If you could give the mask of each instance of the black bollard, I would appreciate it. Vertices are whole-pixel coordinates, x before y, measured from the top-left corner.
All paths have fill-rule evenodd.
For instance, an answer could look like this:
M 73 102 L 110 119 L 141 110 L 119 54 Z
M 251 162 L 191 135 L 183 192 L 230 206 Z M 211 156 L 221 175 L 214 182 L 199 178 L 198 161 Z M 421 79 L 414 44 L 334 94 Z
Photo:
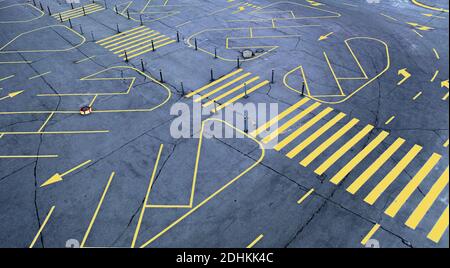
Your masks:
M 141 64 L 142 72 L 145 72 L 145 69 L 143 59 L 141 59 Z
M 160 82 L 163 83 L 164 83 L 163 74 L 161 68 L 160 70 Z
M 117 32 L 120 33 L 119 25 L 117 24 L 116 23 Z
M 210 81 L 213 82 L 215 80 L 214 77 L 213 69 L 211 69 L 210 72 L 210 78 L 211 76 Z
M 67 20 L 69 21 L 69 25 L 71 29 L 73 28 L 72 23 L 70 18 Z
M 33 0 L 33 5 L 36 6 L 36 4 L 35 0 Z
M 183 97 L 185 95 L 184 86 L 183 82 L 180 83 L 182 95 Z
M 51 11 L 48 5 L 47 8 L 49 15 L 50 17 L 52 15 Z
M 247 135 L 248 131 L 248 118 L 246 115 L 244 118 L 244 133 L 246 133 Z
M 140 25 L 142 26 L 143 25 L 142 14 L 140 14 L 139 18 L 140 16 Z
M 119 14 L 118 11 L 117 5 L 115 5 L 115 10 L 116 14 Z
M 127 19 L 130 20 L 130 16 L 128 8 L 126 11 L 127 15 Z
M 92 42 L 93 41 L 95 41 L 95 39 L 93 31 L 91 31 Z
M 60 12 L 59 14 L 60 22 L 63 22 L 63 20 Z
M 83 15 L 86 16 L 86 12 L 84 6 L 82 6 Z
M 73 3 L 70 3 L 71 7 L 71 9 L 74 9 Z
M 245 99 L 248 98 L 247 89 L 247 83 L 244 83 L 244 97 Z
M 83 36 L 83 33 L 84 35 L 81 23 L 79 26 L 80 28 L 80 32 Z
M 177 42 L 180 42 L 180 36 L 178 30 L 176 36 L 177 34 Z
M 196 38 L 194 39 L 195 43 L 195 49 L 197 52 L 198 48 L 197 39 Z
M 39 2 L 41 11 L 44 11 L 44 9 L 41 2 Z
M 237 67 L 239 70 L 240 66 L 240 59 L 241 58 L 237 57 Z
M 304 96 L 305 84 L 304 80 L 302 83 L 302 90 L 301 95 Z
M 151 39 L 152 51 L 155 51 L 154 41 L 152 40 Z
M 271 83 L 272 84 L 274 84 L 274 70 L 272 70 Z
M 217 49 L 215 46 L 214 54 L 214 58 L 217 59 Z

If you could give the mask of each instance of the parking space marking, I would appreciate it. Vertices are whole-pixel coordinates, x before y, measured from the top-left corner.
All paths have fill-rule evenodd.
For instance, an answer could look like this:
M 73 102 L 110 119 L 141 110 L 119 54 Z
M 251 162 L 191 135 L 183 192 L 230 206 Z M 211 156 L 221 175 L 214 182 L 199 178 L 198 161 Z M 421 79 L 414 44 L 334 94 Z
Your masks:
M 363 239 L 361 242 L 361 244 L 365 246 L 367 243 L 379 229 L 381 227 L 380 224 L 375 224 L 369 232 Z
M 418 187 L 425 178 L 431 171 L 441 158 L 441 155 L 434 153 L 432 155 L 424 165 L 419 171 L 409 182 L 398 195 L 385 211 L 385 214 L 391 217 L 395 217 L 396 215 L 413 193 Z
M 33 248 L 36 242 L 40 236 L 45 227 L 51 216 L 52 215 L 55 208 L 55 206 L 52 206 L 49 212 L 48 212 L 46 217 L 44 221 L 40 227 L 37 233 L 31 243 L 29 247 L 29 248 Z
M 112 181 L 115 175 L 115 172 L 112 172 L 109 178 L 102 195 L 100 199 L 97 207 L 92 217 L 88 227 L 82 241 L 80 245 L 80 248 L 84 248 L 87 241 L 88 237 L 95 222 L 99 212 L 101 208 L 106 195 L 108 191 Z
M 422 220 L 431 207 L 448 184 L 449 182 L 449 168 L 448 165 L 443 174 L 439 178 L 433 185 L 432 187 L 422 200 L 408 219 L 405 224 L 412 229 L 416 229 L 416 228 Z
M 0 159 L 27 159 L 46 158 L 58 158 L 58 155 L 0 155 Z
M 249 249 L 254 247 L 264 236 L 262 233 L 261 235 L 260 235 L 245 248 L 249 248 Z
M 449 206 L 447 206 L 447 207 L 428 235 L 427 238 L 431 240 L 436 243 L 439 243 L 444 233 L 448 227 L 449 223 Z
M 3 81 L 4 81 L 11 78 L 15 77 L 15 75 L 10 75 L 2 78 L 0 78 L 0 82 Z
M 311 189 L 303 196 L 297 201 L 297 204 L 301 205 L 300 204 L 302 203 L 315 191 L 313 187 L 312 189 Z
M 83 59 L 76 61 L 75 64 L 78 64 L 91 59 L 95 58 L 97 56 L 89 56 L 91 57 L 87 57 Z
M 51 73 L 51 71 L 49 71 L 47 72 L 33 76 L 28 78 L 30 80 L 32 80 L 46 75 Z

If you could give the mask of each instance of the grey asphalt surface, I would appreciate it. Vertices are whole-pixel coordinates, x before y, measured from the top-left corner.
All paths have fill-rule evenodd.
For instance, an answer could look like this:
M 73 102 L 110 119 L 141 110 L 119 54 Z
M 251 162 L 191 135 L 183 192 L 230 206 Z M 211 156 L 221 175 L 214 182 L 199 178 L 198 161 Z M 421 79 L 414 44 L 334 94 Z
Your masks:
M 419 6 L 407 0 L 355 1 L 319 0 L 266 1 L 188 0 L 119 1 L 107 0 L 105 9 L 71 19 L 72 26 L 48 15 L 72 9 L 65 1 L 35 0 L 37 8 L 32 7 L 34 1 L 0 0 L 0 247 L 65 247 L 68 239 L 76 239 L 86 247 L 130 247 L 137 229 L 136 247 L 245 247 L 262 235 L 254 246 L 271 248 L 346 247 L 355 248 L 365 247 L 360 243 L 377 223 L 381 226 L 372 236 L 383 247 L 401 248 L 405 247 L 448 248 L 448 214 L 443 234 L 437 243 L 426 238 L 448 205 L 448 182 L 414 231 L 404 223 L 448 167 L 449 109 L 448 105 L 449 43 L 448 1 L 421 0 Z M 192 99 L 181 95 L 181 82 L 186 93 L 210 83 L 210 69 L 218 78 L 236 70 L 237 56 L 244 71 L 268 81 L 274 69 L 274 82 L 237 101 L 244 103 L 277 103 L 280 113 L 307 96 L 299 95 L 303 79 L 299 67 L 304 70 L 312 97 L 308 103 L 319 102 L 322 106 L 280 134 L 279 142 L 326 107 L 334 108 L 332 112 L 281 151 L 260 147 L 260 137 L 203 139 L 198 157 L 199 138 L 173 138 L 169 130 L 176 117 L 170 113 L 172 105 L 183 103 L 193 107 Z M 96 41 L 109 37 L 140 26 L 139 14 L 143 9 L 143 25 L 176 41 L 177 31 L 181 40 L 125 61 Z M 373 206 L 363 201 L 367 195 L 416 143 L 424 148 Z M 434 152 L 442 157 L 393 219 L 384 212 Z M 355 195 L 345 190 L 362 173 L 400 136 L 405 142 Z M 328 181 L 384 130 L 391 134 L 346 176 L 341 184 L 335 185 Z M 299 165 L 300 161 L 351 119 L 358 118 L 360 122 L 307 167 Z M 313 171 L 369 123 L 375 128 L 321 176 Z M 346 119 L 338 123 L 295 158 L 289 159 L 284 155 L 340 112 L 347 114 Z M 61 174 L 88 160 L 92 161 L 63 177 L 63 181 L 44 187 L 39 187 L 55 173 Z M 339 88 L 323 54 L 328 56 L 336 76 L 342 78 L 361 78 L 360 64 L 369 79 L 340 79 L 346 97 L 339 96 Z M 241 58 L 242 46 L 261 47 L 265 53 L 251 60 Z M 91 116 L 82 116 L 76 111 L 92 102 L 93 93 L 97 94 Z M 146 208 L 141 222 L 140 217 L 151 179 L 153 183 Z M 114 94 L 127 91 L 130 81 L 121 78 L 136 77 L 130 95 Z M 161 144 L 164 145 L 155 175 L 152 174 Z M 236 119 L 223 127 L 231 129 L 244 115 L 237 113 Z M 405 69 L 411 76 L 402 83 L 399 70 Z M 203 115 L 202 120 L 220 118 L 217 114 Z M 298 200 L 312 189 L 313 193 L 298 205 Z M 191 135 L 212 131 L 193 129 Z M 82 1 L 73 6 L 89 5 L 93 1 Z M 283 124 L 297 114 L 293 113 L 283 119 Z M 96 80 L 79 80 L 94 74 Z M 141 71 L 141 58 L 145 66 L 145 76 Z M 7 97 L 12 93 L 24 90 L 15 97 Z M 224 47 L 228 36 L 231 49 Z M 319 37 L 327 34 L 328 38 L 318 42 Z M 123 15 L 115 14 L 115 5 Z M 193 48 L 195 37 L 199 50 Z M 159 83 L 161 70 L 164 82 Z M 216 47 L 218 58 L 212 56 Z M 105 1 L 95 1 L 104 7 Z

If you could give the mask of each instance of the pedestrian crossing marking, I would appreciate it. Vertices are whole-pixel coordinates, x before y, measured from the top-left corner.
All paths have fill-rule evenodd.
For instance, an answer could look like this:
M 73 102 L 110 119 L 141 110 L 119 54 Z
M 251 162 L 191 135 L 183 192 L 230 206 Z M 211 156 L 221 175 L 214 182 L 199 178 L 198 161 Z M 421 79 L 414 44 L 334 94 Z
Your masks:
M 422 147 L 418 145 L 414 145 L 410 150 L 396 165 L 381 181 L 367 196 L 364 200 L 367 204 L 373 205 L 378 199 L 381 195 L 398 177 L 412 161 L 419 153 L 422 149 Z
M 288 129 L 297 122 L 302 119 L 316 109 L 321 105 L 321 103 L 315 102 L 307 108 L 299 113 L 284 124 L 280 127 L 262 139 L 262 142 L 266 144 L 277 137 Z
M 105 9 L 104 7 L 96 3 L 92 3 L 84 6 L 57 13 L 53 14 L 52 17 L 63 22 L 87 15 L 95 12 L 100 11 Z
M 307 138 L 301 143 L 289 152 L 286 156 L 291 159 L 293 158 L 301 152 L 312 143 L 317 139 L 320 137 L 327 131 L 341 120 L 347 115 L 343 113 L 339 113 L 339 114 L 329 121 L 322 127 Z
M 212 100 L 204 104 L 203 103 L 203 107 L 206 107 L 214 103 L 215 102 L 217 102 L 226 97 L 252 83 L 260 78 L 259 76 L 255 77 L 254 77 L 247 81 L 230 90 L 225 92 Z
M 96 43 L 112 52 L 125 60 L 129 60 L 134 58 L 140 55 L 147 53 L 176 42 L 176 41 L 156 31 L 151 29 L 144 26 L 140 26 L 115 35 L 107 37 L 96 42 Z
M 400 147 L 404 144 L 405 140 L 401 138 L 398 138 L 390 147 L 381 154 L 382 155 L 376 160 L 347 188 L 347 191 L 352 194 L 355 194 L 376 172 L 377 171 L 385 164 Z
M 332 145 L 344 135 L 351 129 L 359 122 L 359 120 L 355 118 L 354 118 L 350 121 L 343 127 L 329 138 L 312 152 L 300 162 L 301 165 L 305 167 L 309 166 L 315 159 Z
M 362 150 L 337 173 L 330 181 L 331 182 L 336 185 L 340 183 L 355 167 L 359 164 L 377 147 L 388 137 L 389 133 L 385 131 L 383 131 L 374 139 Z
M 281 150 L 290 143 L 310 128 L 325 117 L 327 115 L 333 111 L 334 109 L 327 107 L 327 108 L 323 110 L 317 115 L 312 118 L 312 119 L 305 123 L 300 127 L 283 140 L 274 147 L 275 150 L 279 151 Z
M 321 175 L 326 171 L 337 161 L 346 153 L 360 141 L 368 134 L 373 130 L 374 126 L 370 125 L 367 125 L 356 135 L 340 148 L 330 157 L 317 168 L 314 172 L 319 175 Z
M 441 155 L 434 153 L 433 154 L 419 171 L 414 177 L 403 189 L 400 193 L 385 211 L 385 214 L 391 217 L 395 217 L 396 215 L 406 202 L 413 193 L 418 187 L 425 178 L 431 171 L 441 158 Z
M 218 84 L 231 77 L 243 71 L 243 69 L 239 69 L 222 77 L 216 80 L 211 83 L 204 86 L 186 95 L 188 98 L 193 96 L 213 86 Z
M 429 239 L 438 244 L 443 235 L 449 224 L 449 206 L 447 206 L 447 207 L 430 232 L 427 237 Z
M 430 190 L 422 200 L 408 219 L 405 224 L 412 229 L 415 229 L 422 220 L 431 207 L 448 184 L 449 182 L 449 168 L 448 165 L 444 173 L 440 177 L 434 184 Z
M 228 87 L 245 78 L 246 78 L 252 74 L 249 72 L 243 75 L 239 76 L 238 77 L 223 85 L 218 87 L 215 89 L 195 99 L 194 102 L 198 102 L 213 95 L 218 92 Z M 248 84 L 251 82 L 247 81 L 247 85 Z M 241 84 L 243 88 L 244 85 L 245 84 Z M 258 78 L 256 80 L 260 78 L 258 76 Z M 204 105 L 206 106 L 210 105 L 208 104 L 209 105 Z
M 215 113 L 223 109 L 233 103 L 240 99 L 245 97 L 247 93 L 248 94 L 253 93 L 253 92 L 262 87 L 269 84 L 270 82 L 266 80 L 262 82 L 253 87 L 246 92 L 242 93 L 231 99 L 223 104 L 212 110 L 213 113 Z

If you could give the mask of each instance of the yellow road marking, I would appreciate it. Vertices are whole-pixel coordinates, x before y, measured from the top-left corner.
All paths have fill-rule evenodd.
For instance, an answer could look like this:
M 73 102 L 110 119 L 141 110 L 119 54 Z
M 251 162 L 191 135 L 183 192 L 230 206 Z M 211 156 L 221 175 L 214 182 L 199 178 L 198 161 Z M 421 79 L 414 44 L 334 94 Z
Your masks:
M 433 76 L 430 81 L 430 82 L 434 82 L 436 78 L 439 73 L 439 70 L 436 70 Z
M 105 46 L 104 47 L 108 49 L 115 47 L 120 47 L 128 45 L 128 42 L 137 38 L 143 37 L 147 37 L 149 38 L 160 34 L 161 33 L 148 29 L 142 29 L 142 30 L 134 32 L 134 33 L 124 36 L 114 40 L 110 40 L 110 43 Z M 125 43 L 124 45 L 118 46 L 118 45 L 122 44 Z
M 65 13 L 58 13 L 52 16 L 57 19 L 60 19 L 59 15 L 61 14 L 63 21 L 65 21 L 65 19 L 69 19 L 77 18 L 85 15 L 81 7 L 80 9 L 74 9 Z M 105 9 L 101 6 L 93 6 L 84 9 L 86 15 L 93 13 L 97 11 L 103 10 Z
M 417 93 L 413 98 L 413 100 L 415 100 L 419 98 L 422 94 L 424 92 L 421 91 Z
M 440 56 L 438 52 L 434 47 L 433 49 L 433 53 L 434 51 L 435 56 L 439 61 L 440 57 Z
M 265 236 L 262 234 L 260 235 L 245 248 L 252 248 Z
M 54 114 L 55 113 L 51 113 L 43 124 L 38 131 L 38 132 L 42 132 L 47 124 L 53 116 Z
M 361 140 L 371 131 L 375 128 L 371 125 L 367 125 L 367 126 L 352 138 L 345 144 L 340 148 L 330 157 L 317 168 L 314 172 L 319 175 L 321 175 L 326 171 L 337 161 Z
M 345 96 L 345 94 L 336 75 L 333 68 L 332 67 L 328 57 L 326 53 L 324 51 L 323 54 L 329 67 L 333 77 L 339 89 L 342 96 Z
M 75 62 L 77 64 L 81 63 L 88 60 L 95 58 L 97 56 L 92 56 L 85 58 Z
M 138 26 L 140 27 L 133 28 L 124 32 L 122 32 L 118 34 L 111 36 L 105 38 L 95 42 L 98 44 L 103 45 L 114 41 L 110 40 L 121 36 L 125 36 L 135 31 L 140 30 L 143 28 L 147 29 L 149 29 L 144 26 Z M 107 41 L 109 42 L 104 42 Z
M 379 14 L 394 21 L 399 21 L 397 19 L 391 16 L 381 13 Z
M 423 35 L 418 32 L 417 30 L 413 29 L 411 30 L 418 35 L 418 36 L 423 38 Z
M 289 152 L 286 156 L 291 159 L 293 158 L 301 152 L 313 142 L 321 136 L 332 127 L 347 115 L 341 112 L 319 129 L 302 142 Z
M 411 0 L 413 3 L 414 4 L 423 8 L 424 8 L 436 11 L 448 13 L 449 11 L 443 8 L 435 7 L 424 4 L 417 0 Z
M 250 135 L 255 137 L 273 125 L 287 116 L 293 112 L 294 110 L 299 108 L 307 102 L 310 100 L 308 98 L 304 98 L 299 101 L 285 110 L 281 113 L 267 122 L 265 123 L 260 127 L 251 133 Z
M 405 140 L 401 138 L 398 138 L 381 156 L 354 181 L 347 189 L 348 193 L 355 194 L 381 167 L 386 163 L 389 158 L 391 158 L 394 153 L 404 144 Z
M 373 236 L 378 230 L 380 228 L 380 224 L 375 224 L 371 230 L 369 232 L 363 239 L 361 242 L 361 244 L 365 246 L 367 243 Z
M 59 156 L 57 155 L 11 155 L 5 156 L 0 155 L 0 159 L 16 159 L 33 158 L 56 158 Z
M 124 53 L 123 53 L 118 56 L 123 57 L 125 56 L 125 51 L 126 51 L 127 55 L 130 55 L 136 52 L 141 51 L 146 48 L 148 47 L 152 47 L 148 50 L 145 50 L 145 51 L 139 54 L 139 55 L 150 51 L 153 51 L 153 44 L 156 44 L 166 41 L 170 39 L 169 37 L 163 37 L 163 38 L 153 42 L 154 43 L 152 44 L 150 39 L 150 43 L 148 42 L 143 42 L 145 43 L 149 43 L 149 44 L 141 46 L 133 50 L 130 50 L 128 52 L 125 48 L 123 51 Z M 160 44 L 159 46 L 155 46 L 155 49 L 161 46 Z M 139 45 L 135 45 L 132 47 L 136 47 Z M 132 57 L 128 57 L 129 59 Z
M 377 147 L 381 144 L 383 140 L 385 140 L 389 134 L 388 132 L 384 131 L 383 131 L 374 139 L 349 162 L 330 180 L 330 182 L 337 185 L 338 184 L 359 164 Z
M 448 99 L 449 95 L 449 92 L 447 92 L 442 99 L 443 101 L 444 99 L 444 101 Z
M 449 224 L 449 206 L 447 206 L 447 207 L 431 231 L 428 235 L 427 238 L 431 240 L 436 243 L 440 243 L 439 242 L 443 235 Z
M 245 92 L 242 93 L 232 98 L 226 102 L 215 109 L 212 110 L 213 114 L 214 113 L 223 109 L 229 105 L 244 97 L 245 97 L 246 93 L 248 94 L 250 94 L 262 87 L 270 83 L 270 82 L 266 80 L 262 82 L 249 89 L 245 94 Z
M 153 48 L 149 48 L 151 49 L 145 50 L 137 54 L 131 55 L 133 56 L 128 57 L 128 59 L 131 59 L 138 56 L 148 52 L 153 51 Z M 155 46 L 155 50 L 159 48 L 173 43 L 177 41 L 175 40 L 171 40 L 167 42 L 159 45 Z
M 333 144 L 345 134 L 359 122 L 359 120 L 354 118 L 345 125 L 345 126 L 340 129 L 323 143 L 312 152 L 299 163 L 303 166 L 306 167 L 313 161 L 329 147 Z
M 11 78 L 15 77 L 15 75 L 10 75 L 2 78 L 0 78 L 0 82 Z
M 134 28 L 132 32 L 128 32 L 125 34 L 122 33 L 114 35 L 115 38 L 113 39 L 102 41 L 97 41 L 98 44 L 106 48 L 108 48 L 115 45 L 115 44 L 119 44 L 121 43 L 120 40 L 127 40 L 131 37 L 132 38 L 137 35 L 137 36 L 141 36 L 146 34 L 151 33 L 151 30 L 147 28 L 141 28 L 137 27 L 139 28 Z
M 91 101 L 88 106 L 92 108 L 98 96 L 99 95 L 95 95 Z
M 441 157 L 441 155 L 434 153 L 433 154 L 415 176 L 409 182 L 405 187 L 385 211 L 385 214 L 391 217 L 395 217 L 398 212 L 403 206 L 409 198 L 429 173 L 439 161 Z
M 391 123 L 395 118 L 395 116 L 391 116 L 385 123 L 385 125 L 387 125 Z
M 0 132 L 0 134 L 9 135 L 49 135 L 66 134 L 64 135 L 73 134 L 94 134 L 105 133 L 109 133 L 109 130 L 95 130 L 91 131 L 56 131 L 36 132 Z
M 224 98 L 241 89 L 245 87 L 246 86 L 248 86 L 255 81 L 259 80 L 260 76 L 256 76 L 236 87 L 230 90 L 223 93 L 212 100 L 202 105 L 204 107 L 206 107 L 214 103 L 215 102 L 219 101 Z M 197 98 L 196 100 L 193 101 L 197 101 Z
M 378 199 L 381 195 L 398 177 L 403 171 L 412 161 L 418 154 L 422 149 L 422 147 L 418 145 L 414 145 L 412 149 L 407 153 L 405 155 L 396 165 L 382 180 L 367 196 L 364 200 L 367 204 L 373 205 Z
M 30 245 L 29 248 L 33 248 L 37 240 L 41 234 L 46 225 L 52 214 L 55 208 L 55 206 L 52 206 L 46 217 L 44 221 L 40 227 L 38 231 Z
M 446 149 L 449 145 L 449 139 L 447 139 L 447 140 L 443 145 Z
M 306 201 L 306 197 L 307 198 L 315 191 L 313 187 L 312 189 L 311 189 L 302 197 L 297 201 L 297 204 L 301 204 L 305 199 Z
M 64 176 L 66 176 L 71 173 L 75 171 L 92 162 L 92 160 L 88 160 L 65 172 L 61 174 L 57 173 L 47 180 L 40 186 L 41 188 L 58 182 L 62 181 Z
M 115 172 L 112 172 L 108 180 L 107 184 L 101 197 L 97 207 L 91 220 L 87 230 L 80 245 L 80 246 L 82 249 L 85 245 L 91 230 L 93 225 L 100 210 L 105 197 L 108 191 L 113 178 L 114 178 L 115 174 Z
M 160 159 L 164 146 L 165 145 L 161 144 L 158 153 L 156 160 L 151 177 L 149 185 L 144 201 L 135 231 L 131 245 L 131 248 L 134 248 L 136 244 L 137 237 L 138 237 L 146 207 L 147 207 L 148 202 L 151 189 L 153 185 L 157 170 Z
M 114 51 L 114 54 L 117 54 L 126 50 L 129 49 L 142 45 L 149 42 L 159 40 L 157 39 L 166 38 L 164 37 L 166 36 L 162 35 L 156 36 L 160 33 L 156 33 L 149 36 L 145 36 L 141 38 L 137 39 L 133 41 L 110 49 L 110 51 Z M 155 36 L 157 37 L 152 38 L 150 38 L 154 36 Z M 144 42 L 139 42 L 142 41 Z
M 194 100 L 194 102 L 199 102 L 204 99 L 207 98 L 212 95 L 223 89 L 228 87 L 241 80 L 251 75 L 251 73 L 249 72 L 245 74 L 238 77 L 219 87 L 199 97 Z M 207 105 L 205 103 L 205 106 L 211 105 L 210 104 L 210 103 Z M 245 84 L 241 84 L 242 88 L 244 85 Z M 260 78 L 258 76 L 258 78 L 256 80 Z M 248 81 L 247 83 L 249 83 Z
M 430 190 L 422 200 L 408 219 L 405 224 L 412 229 L 415 229 L 422 220 L 433 204 L 449 182 L 449 167 L 447 167 L 443 174 L 440 177 L 434 184 Z
M 328 107 L 322 111 L 307 122 L 301 125 L 298 129 L 293 132 L 274 147 L 275 150 L 279 151 L 281 150 L 299 136 L 309 129 L 314 125 L 321 120 L 327 115 L 333 111 L 333 109 L 329 107 Z
M 30 80 L 41 77 L 43 76 L 51 73 L 51 71 L 46 72 L 35 76 L 34 76 L 27 78 Z
M 273 132 L 265 137 L 262 141 L 263 143 L 267 143 L 274 139 L 284 132 L 297 122 L 309 114 L 320 106 L 321 104 L 317 102 L 315 102 L 307 108 L 299 113 Z

